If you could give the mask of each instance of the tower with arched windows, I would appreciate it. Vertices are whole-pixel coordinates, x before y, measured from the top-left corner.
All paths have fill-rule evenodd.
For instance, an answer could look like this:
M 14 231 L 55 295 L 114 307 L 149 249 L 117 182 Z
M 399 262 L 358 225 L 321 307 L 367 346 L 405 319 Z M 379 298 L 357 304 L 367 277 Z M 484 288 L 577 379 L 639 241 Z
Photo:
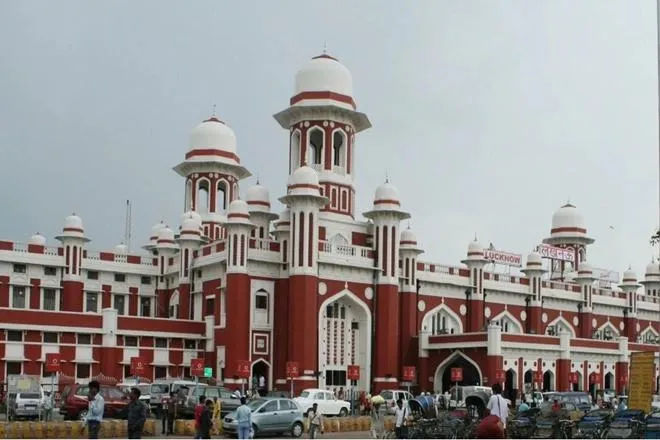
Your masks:
M 351 73 L 337 59 L 324 53 L 312 59 L 296 73 L 294 96 L 290 100 L 290 106 L 274 116 L 281 126 L 289 131 L 289 174 L 306 165 L 316 170 L 319 176 L 320 191 L 329 201 L 327 205 L 321 208 L 321 212 L 354 218 L 355 200 L 354 181 L 355 165 L 354 160 L 355 134 L 372 126 L 366 115 L 357 111 L 353 95 Z
M 213 116 L 198 125 L 192 130 L 190 138 L 190 147 L 185 156 L 185 160 L 176 166 L 174 170 L 185 179 L 184 211 L 194 211 L 201 215 L 203 236 L 210 241 L 218 240 L 226 237 L 223 227 L 226 218 L 225 214 L 229 204 L 239 196 L 239 181 L 250 176 L 249 171 L 241 164 L 236 149 L 236 138 L 232 129 L 217 117 Z
M 576 207 L 570 203 L 566 203 L 553 214 L 552 219 L 551 235 L 543 240 L 544 243 L 571 250 L 573 255 L 573 262 L 561 260 L 553 260 L 550 275 L 550 279 L 563 279 L 566 272 L 580 271 L 580 263 L 587 261 L 587 246 L 595 241 L 595 240 L 587 235 L 587 231 L 584 219 Z

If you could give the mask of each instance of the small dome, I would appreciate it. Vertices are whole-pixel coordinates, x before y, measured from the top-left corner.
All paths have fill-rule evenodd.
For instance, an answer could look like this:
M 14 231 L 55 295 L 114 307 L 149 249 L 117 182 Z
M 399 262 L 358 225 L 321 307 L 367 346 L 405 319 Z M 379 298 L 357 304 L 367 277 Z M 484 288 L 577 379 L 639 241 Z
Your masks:
M 386 182 L 380 185 L 376 190 L 374 198 L 374 204 L 392 204 L 399 205 L 400 201 L 398 189 L 392 184 L 388 180 Z
M 401 244 L 417 244 L 417 240 L 416 236 L 410 228 L 409 228 L 402 230 L 400 240 Z
M 318 187 L 319 183 L 318 175 L 316 171 L 312 168 L 306 165 L 296 169 L 291 175 L 288 180 L 288 186 L 308 185 L 312 185 Z
M 190 137 L 190 150 L 202 150 L 204 149 L 219 150 L 232 153 L 236 153 L 236 138 L 232 129 L 222 121 L 214 116 L 212 116 L 195 127 L 192 131 Z
M 244 200 L 236 199 L 230 203 L 228 211 L 228 217 L 234 215 L 242 215 L 249 216 L 247 203 Z
M 154 240 L 158 238 L 160 230 L 165 227 L 167 226 L 161 221 L 153 226 L 151 230 L 151 239 L 155 239 Z
M 279 221 L 284 221 L 286 222 L 290 221 L 290 210 L 287 208 L 281 212 L 279 216 Z
M 28 244 L 32 245 L 45 246 L 46 244 L 46 238 L 38 232 L 36 233 L 30 237 Z
M 541 266 L 542 264 L 542 258 L 541 256 L 538 252 L 534 251 L 527 256 L 527 266 Z
M 659 262 L 652 261 L 646 266 L 645 275 L 647 276 L 652 275 L 650 276 L 656 275 L 660 275 L 660 264 L 657 263 Z
M 70 230 L 72 231 L 83 232 L 83 223 L 81 218 L 74 213 L 70 215 L 65 218 L 64 227 L 64 231 Z
M 174 241 L 174 233 L 168 226 L 164 226 L 164 227 L 160 229 L 158 235 L 158 240 L 157 238 L 158 243 L 172 241 Z
M 567 282 L 574 282 L 577 277 L 578 277 L 578 273 L 574 271 L 569 271 L 564 274 L 564 281 Z
M 270 208 L 270 199 L 269 192 L 267 188 L 258 183 L 248 188 L 246 195 L 246 200 L 250 210 L 263 210 L 268 211 Z
M 474 240 L 469 243 L 467 253 L 468 257 L 478 255 L 483 255 L 484 246 L 475 238 L 475 240 Z
M 627 282 L 631 282 L 636 283 L 637 281 L 637 274 L 634 272 L 630 266 L 626 271 L 624 271 L 622 280 L 624 283 Z
M 567 203 L 561 207 L 553 214 L 552 221 L 552 228 L 551 232 L 559 232 L 566 231 L 568 227 L 570 232 L 586 232 L 586 229 L 584 219 L 575 206 L 569 203 Z M 575 228 L 583 230 L 581 231 L 570 230 Z
M 191 216 L 184 218 L 181 224 L 181 229 L 182 233 L 184 232 L 188 232 L 192 231 L 195 232 L 199 232 L 200 223 L 198 220 Z
M 123 243 L 119 243 L 121 244 L 116 245 L 114 249 L 115 254 L 120 255 L 125 255 L 128 253 L 128 249 L 126 245 Z
M 578 275 L 591 275 L 593 272 L 591 265 L 586 262 L 587 261 L 582 261 L 579 265 Z
M 295 82 L 295 95 L 305 92 L 315 92 L 328 91 L 347 96 L 352 97 L 353 93 L 352 84 L 352 77 L 350 71 L 336 59 L 328 55 L 324 54 L 313 58 L 308 62 L 296 73 Z
M 201 226 L 202 222 L 202 218 L 200 214 L 195 211 L 191 211 L 184 212 L 181 216 L 181 220 L 180 220 L 182 227 L 184 223 L 184 222 L 192 220 L 196 223 L 198 227 Z

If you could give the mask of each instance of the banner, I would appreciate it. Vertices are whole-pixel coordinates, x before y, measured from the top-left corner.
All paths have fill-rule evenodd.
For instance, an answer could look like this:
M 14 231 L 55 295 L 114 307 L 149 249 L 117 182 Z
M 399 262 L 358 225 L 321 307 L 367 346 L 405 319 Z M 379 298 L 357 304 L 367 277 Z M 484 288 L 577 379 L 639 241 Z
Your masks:
M 299 364 L 298 362 L 288 361 L 286 364 L 286 373 L 287 377 L 291 378 L 295 378 L 299 376 Z
M 484 259 L 489 260 L 496 264 L 501 264 L 516 267 L 522 267 L 522 255 L 518 254 L 510 253 L 492 249 L 484 249 Z
M 537 252 L 544 258 L 549 258 L 549 259 L 566 261 L 574 263 L 575 259 L 575 252 L 573 248 L 561 248 L 546 244 L 542 244 L 537 247 Z
M 347 378 L 350 380 L 359 380 L 360 376 L 360 369 L 359 365 L 349 365 L 347 368 Z
M 643 410 L 647 414 L 651 411 L 652 399 L 654 385 L 655 361 L 655 352 L 636 352 L 631 354 L 631 361 L 629 382 L 628 405 L 629 409 Z
M 463 379 L 463 369 L 461 368 L 451 368 L 451 382 L 461 382 Z
M 190 372 L 191 376 L 195 377 L 199 377 L 203 376 L 204 372 L 204 359 L 198 358 L 194 359 L 191 359 L 190 370 Z
M 416 367 L 414 366 L 404 366 L 403 369 L 403 380 L 406 381 L 414 381 L 416 374 Z

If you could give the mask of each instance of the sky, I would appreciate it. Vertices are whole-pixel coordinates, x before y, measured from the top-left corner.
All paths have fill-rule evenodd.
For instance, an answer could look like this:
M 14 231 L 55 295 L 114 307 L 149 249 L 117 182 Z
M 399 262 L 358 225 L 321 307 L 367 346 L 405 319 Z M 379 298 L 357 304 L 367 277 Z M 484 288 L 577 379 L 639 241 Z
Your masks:
M 358 213 L 369 211 L 375 190 L 387 174 L 400 191 L 403 208 L 411 213 L 411 224 L 429 262 L 458 265 L 473 237 L 502 250 L 526 254 L 549 234 L 552 213 L 569 199 L 585 217 L 589 234 L 597 240 L 587 251 L 590 264 L 623 272 L 630 265 L 641 275 L 654 252 L 648 241 L 658 224 L 658 84 L 655 0 L 451 1 L 326 1 L 115 1 L 111 2 L 3 0 L 0 4 L 0 201 L 4 214 L 0 223 L 0 238 L 24 242 L 37 230 L 54 246 L 65 216 L 76 211 L 83 219 L 90 249 L 106 250 L 123 240 L 126 198 L 133 202 L 133 251 L 146 242 L 152 225 L 162 220 L 177 228 L 183 208 L 184 181 L 171 169 L 185 157 L 190 130 L 213 111 L 235 130 L 241 161 L 254 175 L 241 183 L 241 194 L 257 179 L 269 188 L 274 210 L 284 209 L 276 199 L 286 192 L 288 135 L 271 116 L 288 106 L 296 71 L 325 47 L 352 71 L 357 108 L 368 115 L 374 127 L 357 135 L 355 187 Z

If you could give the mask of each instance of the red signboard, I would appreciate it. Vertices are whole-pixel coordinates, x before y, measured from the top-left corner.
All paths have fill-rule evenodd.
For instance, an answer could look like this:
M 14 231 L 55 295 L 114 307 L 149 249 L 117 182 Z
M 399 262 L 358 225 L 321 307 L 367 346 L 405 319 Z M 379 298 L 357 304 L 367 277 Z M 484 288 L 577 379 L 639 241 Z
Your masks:
M 577 384 L 579 381 L 579 376 L 577 372 L 571 372 L 569 376 L 569 382 L 575 384 Z
M 146 375 L 145 367 L 146 367 L 145 363 L 142 358 L 138 357 L 132 357 L 130 360 L 130 370 L 132 375 L 135 376 L 142 376 Z
M 463 379 L 463 369 L 461 368 L 451 368 L 451 382 L 461 382 Z
M 286 363 L 286 371 L 287 377 L 294 378 L 299 376 L 299 363 L 290 361 Z
M 350 380 L 359 380 L 360 376 L 360 367 L 357 365 L 349 365 L 347 368 L 347 378 Z
M 61 361 L 61 357 L 60 353 L 46 353 L 45 371 L 47 372 L 56 373 L 61 371 L 61 367 L 60 363 Z
M 198 376 L 200 377 L 204 375 L 204 359 L 198 358 L 194 359 L 191 359 L 190 369 L 190 373 L 192 377 Z
M 248 361 L 239 361 L 241 360 L 237 361 L 237 373 L 238 377 L 246 379 L 250 377 L 250 362 Z
M 534 382 L 537 383 L 541 383 L 543 380 L 543 376 L 541 372 L 537 371 L 535 372 L 534 373 Z
M 506 375 L 504 370 L 496 370 L 495 376 L 496 380 L 496 382 L 500 383 L 505 381 L 506 379 Z
M 628 377 L 626 375 L 623 375 L 619 376 L 619 381 L 621 385 L 627 385 L 628 381 Z
M 406 381 L 412 381 L 415 379 L 416 373 L 416 367 L 414 366 L 403 366 L 403 380 Z
M 599 384 L 601 380 L 601 376 L 600 373 L 592 373 L 590 376 L 590 383 L 593 384 Z

